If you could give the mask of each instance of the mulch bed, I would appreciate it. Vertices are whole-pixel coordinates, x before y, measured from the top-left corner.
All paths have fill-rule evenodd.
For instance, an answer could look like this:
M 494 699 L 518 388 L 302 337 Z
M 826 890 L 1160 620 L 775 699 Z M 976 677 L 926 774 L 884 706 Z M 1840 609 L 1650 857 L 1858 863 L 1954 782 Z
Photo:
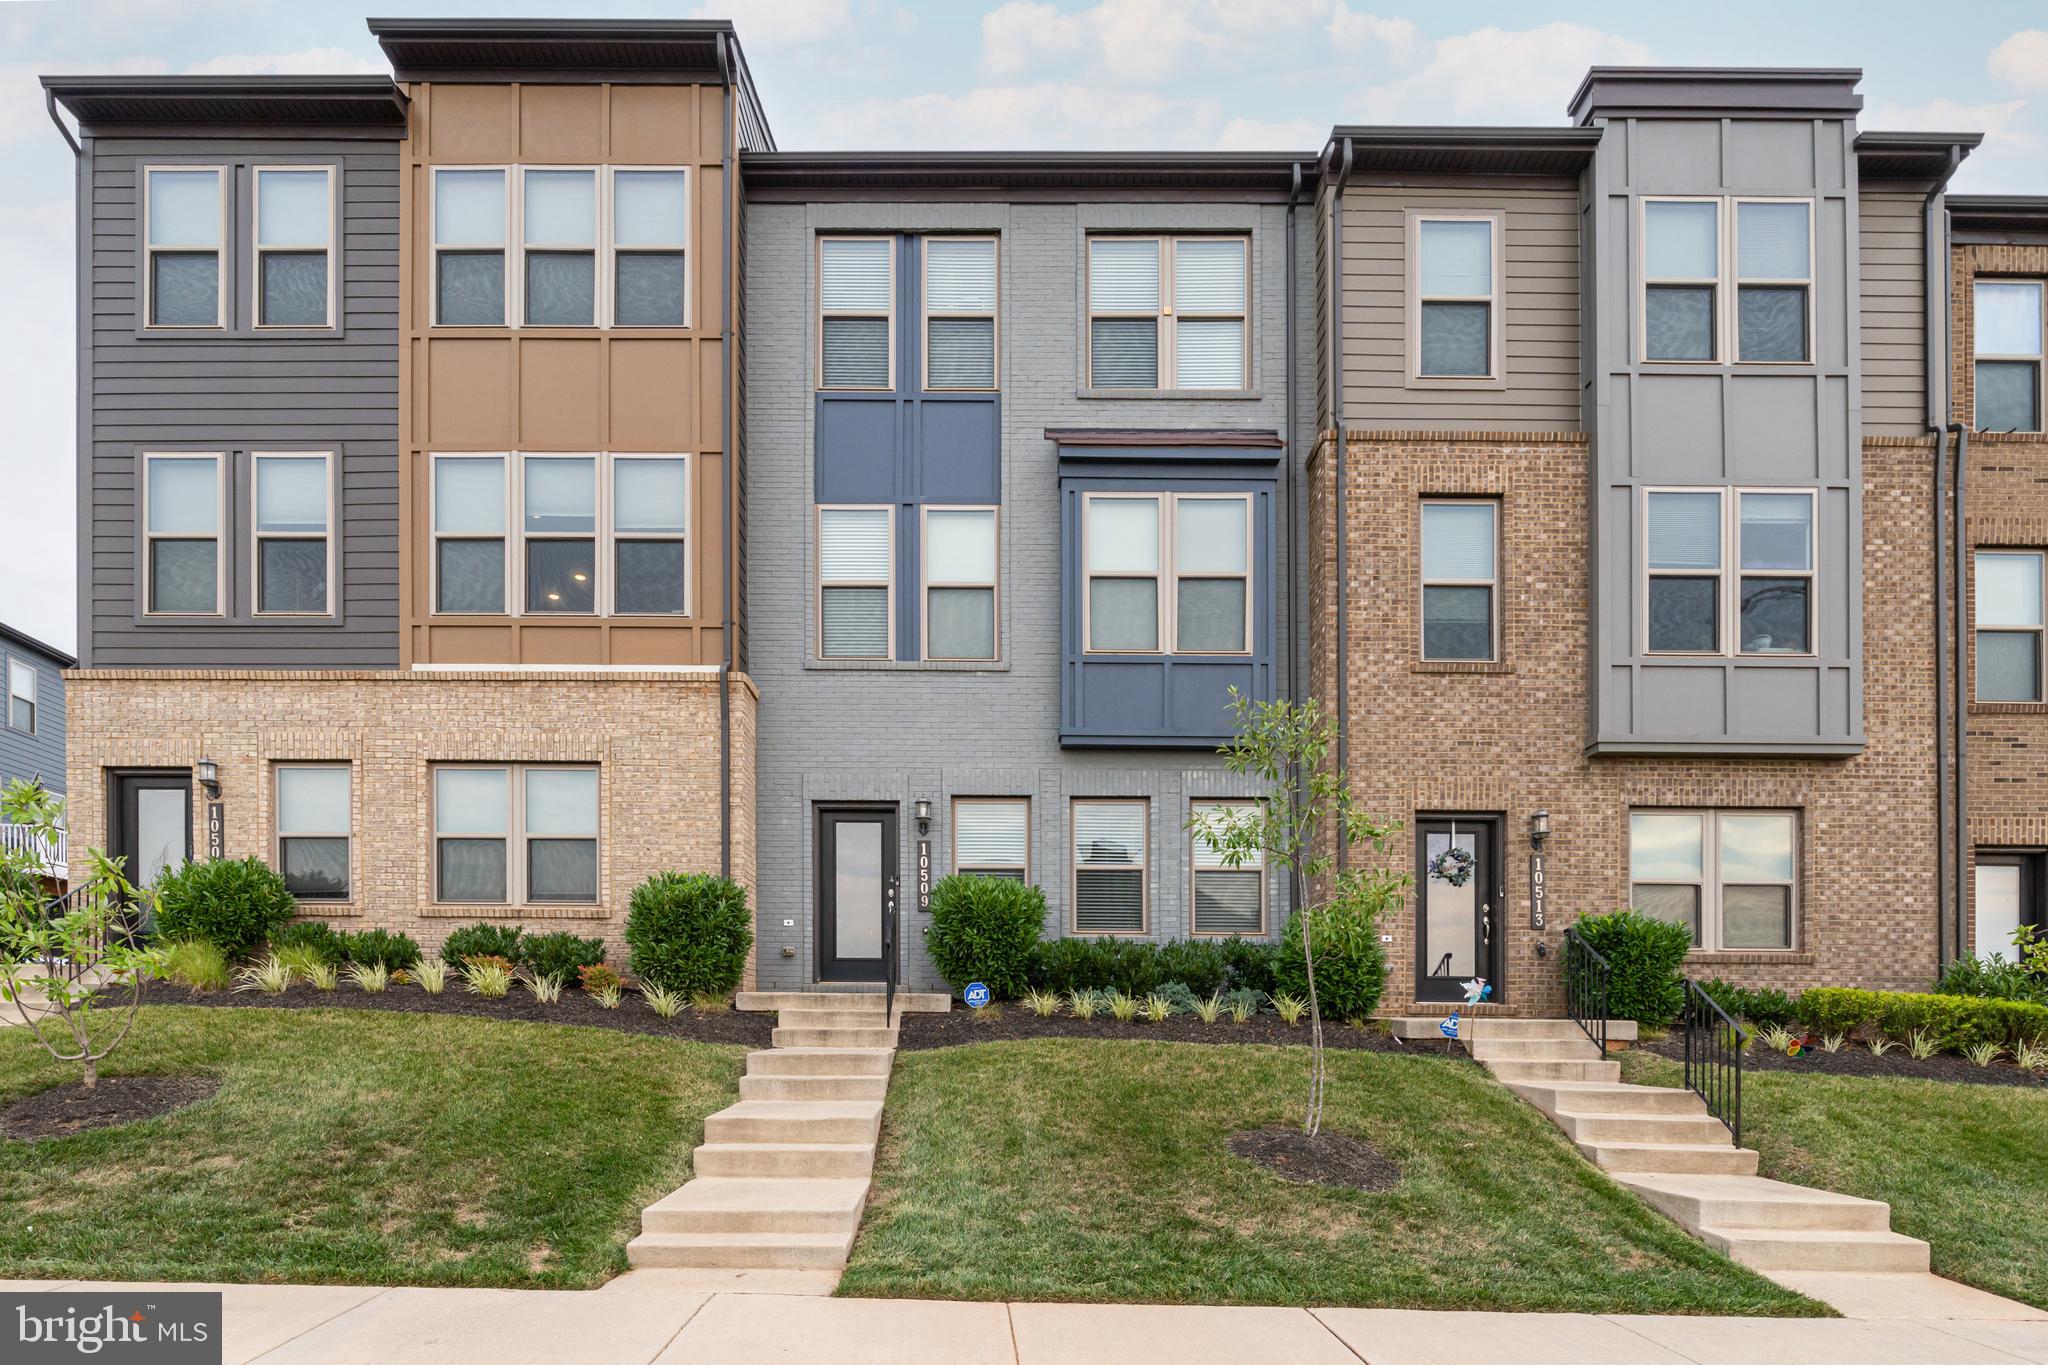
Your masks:
M 2048 1073 L 2026 1071 L 2004 1060 L 1981 1068 L 1965 1057 L 1941 1053 L 1921 1060 L 1912 1057 L 1902 1048 L 1894 1048 L 1882 1056 L 1873 1055 L 1861 1042 L 1848 1043 L 1832 1054 L 1814 1047 L 1793 1058 L 1758 1041 L 1742 1055 L 1744 1071 L 1785 1072 L 1884 1078 L 1910 1078 L 1962 1084 L 2048 1088 Z M 1683 1038 L 1675 1034 L 1638 1045 L 1644 1051 L 1682 1063 L 1684 1056 Z
M 1297 1183 L 1344 1187 L 1373 1193 L 1391 1189 L 1401 1181 L 1400 1167 L 1368 1143 L 1326 1130 L 1311 1139 L 1297 1127 L 1277 1125 L 1235 1133 L 1227 1143 L 1236 1156 L 1256 1163 L 1287 1180 Z
M 70 1082 L 24 1097 L 0 1109 L 0 1136 L 17 1141 L 34 1141 L 131 1123 L 165 1115 L 212 1097 L 221 1086 L 218 1078 L 193 1076 L 119 1076 L 101 1078 L 95 1088 L 87 1089 L 79 1082 Z
M 1062 1014 L 1043 1019 L 1012 1003 L 995 1016 L 957 1007 L 948 1013 L 905 1013 L 899 1030 L 899 1051 L 919 1051 L 981 1042 L 1052 1038 L 1082 1038 L 1210 1044 L 1254 1044 L 1308 1046 L 1311 1034 L 1306 1023 L 1291 1027 L 1272 1014 L 1260 1014 L 1240 1024 L 1224 1018 L 1207 1025 L 1194 1015 L 1175 1016 L 1156 1024 L 1142 1020 L 1125 1023 L 1101 1014 L 1085 1020 Z M 1327 1048 L 1464 1058 L 1465 1053 L 1449 1040 L 1401 1041 L 1374 1024 L 1360 1027 L 1326 1022 L 1322 1033 Z
M 607 1010 L 579 991 L 566 990 L 555 1004 L 542 1004 L 528 991 L 516 985 L 506 997 L 494 999 L 469 994 L 454 981 L 438 996 L 409 985 L 395 986 L 383 993 L 370 993 L 345 985 L 326 992 L 298 982 L 282 995 L 247 992 L 198 992 L 163 983 L 152 984 L 145 993 L 145 1004 L 172 1004 L 218 1008 L 341 1009 L 465 1016 L 500 1020 L 574 1025 L 686 1040 L 769 1048 L 775 1016 L 731 1010 L 705 1015 L 687 1008 L 670 1020 L 656 1015 L 635 992 L 628 991 L 617 1009 Z

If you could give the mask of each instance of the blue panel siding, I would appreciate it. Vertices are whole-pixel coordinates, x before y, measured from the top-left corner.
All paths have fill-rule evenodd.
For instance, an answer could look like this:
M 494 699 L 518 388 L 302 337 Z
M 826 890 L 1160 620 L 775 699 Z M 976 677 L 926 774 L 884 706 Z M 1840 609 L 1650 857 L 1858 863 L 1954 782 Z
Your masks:
M 66 720 L 62 661 L 9 637 L 0 639 L 0 759 L 0 787 L 17 780 L 39 779 L 46 789 L 62 796 L 66 787 Z M 36 724 L 33 734 L 13 727 L 6 674 L 8 661 L 33 667 L 36 675 Z

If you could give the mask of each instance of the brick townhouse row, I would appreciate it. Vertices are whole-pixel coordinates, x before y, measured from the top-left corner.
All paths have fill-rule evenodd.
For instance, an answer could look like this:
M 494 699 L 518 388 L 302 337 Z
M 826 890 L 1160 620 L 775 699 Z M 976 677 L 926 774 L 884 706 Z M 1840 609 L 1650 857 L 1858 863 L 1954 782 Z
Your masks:
M 1862 131 L 1853 69 L 1594 68 L 1558 127 L 1337 127 L 1319 152 L 1285 153 L 810 153 L 777 149 L 732 25 L 715 21 L 372 20 L 396 77 L 54 77 L 44 81 L 78 156 L 80 646 L 68 686 L 70 827 L 148 874 L 192 855 L 271 858 L 315 917 L 439 936 L 481 918 L 619 937 L 630 888 L 663 867 L 731 874 L 757 906 L 756 984 L 937 980 L 920 942 L 930 881 L 966 869 L 1042 886 L 1049 935 L 1276 936 L 1291 908 L 1284 877 L 1222 863 L 1190 829 L 1206 811 L 1266 794 L 1222 765 L 1227 696 L 1322 699 L 1344 721 L 1339 759 L 1365 806 L 1404 825 L 1396 855 L 1417 885 L 1387 934 L 1392 1009 L 1452 1000 L 1479 973 L 1508 1011 L 1556 1010 L 1559 936 L 1575 916 L 1628 903 L 1693 928 L 1697 973 L 1771 985 L 1923 986 L 1951 956 L 2000 947 L 2048 898 L 2048 710 L 2043 659 L 2048 452 L 2040 433 L 2048 200 L 1947 195 L 1979 135 Z M 1469 881 L 1437 875 L 1449 847 L 1473 855 Z

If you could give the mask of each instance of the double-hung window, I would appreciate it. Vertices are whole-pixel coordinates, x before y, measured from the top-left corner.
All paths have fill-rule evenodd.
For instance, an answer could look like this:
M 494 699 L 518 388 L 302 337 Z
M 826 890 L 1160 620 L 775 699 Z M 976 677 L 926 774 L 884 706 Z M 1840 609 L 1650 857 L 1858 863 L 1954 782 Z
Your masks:
M 997 387 L 998 284 L 997 243 L 995 238 L 929 237 L 923 240 L 925 335 L 925 388 L 931 390 L 991 390 Z
M 599 774 L 594 766 L 451 766 L 434 770 L 435 899 L 442 902 L 507 903 L 589 903 L 598 900 Z
M 1710 199 L 1666 199 L 1646 201 L 1643 206 L 1644 356 L 1646 360 L 1712 362 L 1720 357 L 1720 200 Z
M 688 214 L 687 173 L 684 169 L 615 168 L 611 169 L 612 325 L 623 327 L 679 327 L 687 325 L 687 284 Z
M 260 614 L 330 615 L 332 481 L 328 454 L 254 454 L 254 536 L 256 611 Z
M 597 457 L 525 455 L 520 458 L 524 596 L 525 612 L 544 614 L 594 614 L 597 600 Z
M 1083 549 L 1085 642 L 1088 653 L 1242 654 L 1249 650 L 1251 601 L 1251 499 L 1241 494 L 1181 493 L 1134 494 L 1090 493 L 1083 497 Z
M 612 609 L 615 614 L 682 615 L 688 611 L 687 545 L 689 460 L 683 455 L 612 455 L 610 462 L 612 477 L 613 592 Z
M 1199 802 L 1194 805 L 1195 820 L 1190 829 L 1191 903 L 1191 934 L 1260 936 L 1265 932 L 1266 866 L 1263 851 L 1255 850 L 1233 866 L 1218 846 L 1233 823 L 1255 816 L 1257 805 L 1247 802 Z
M 275 769 L 275 816 L 278 868 L 288 890 L 300 900 L 346 901 L 350 898 L 352 818 L 351 770 L 347 764 L 292 764 L 279 764 Z
M 1709 363 L 1807 363 L 1813 352 L 1814 226 L 1811 200 L 1736 198 L 1649 198 L 1642 203 L 1641 277 L 1643 284 L 1642 352 L 1644 360 Z M 1727 248 L 1729 222 L 1733 224 L 1732 249 Z
M 1797 817 L 1789 811 L 1632 811 L 1630 819 L 1631 906 L 1643 914 L 1687 926 L 1696 948 L 1729 951 L 1792 949 L 1797 907 Z
M 1815 495 L 1809 491 L 1743 491 L 1737 492 L 1738 516 L 1739 595 L 1737 616 L 1739 654 L 1809 654 L 1813 652 Z
M 524 322 L 530 326 L 594 326 L 597 322 L 597 171 L 592 168 L 525 168 L 521 172 Z
M 33 735 L 37 728 L 37 672 L 34 664 L 9 656 L 5 661 L 6 665 L 8 694 L 7 724 L 12 728 Z
M 1646 650 L 1652 653 L 1716 654 L 1723 652 L 1724 549 L 1723 494 L 1721 490 L 1654 490 L 1646 493 L 1647 595 Z
M 2044 295 L 2048 290 L 2043 281 L 1979 279 L 1973 290 L 1975 428 L 1980 431 L 2042 431 L 2044 352 Z
M 894 577 L 893 573 L 893 508 L 868 506 L 818 508 L 819 618 L 819 658 L 892 659 Z
M 997 604 L 998 514 L 995 508 L 927 507 L 923 510 L 923 546 L 925 581 L 924 657 L 934 660 L 994 660 L 997 656 Z
M 144 171 L 144 213 L 146 321 L 151 328 L 220 328 L 226 326 L 226 295 L 223 265 L 227 220 L 226 174 L 223 167 L 146 167 Z
M 1088 384 L 1095 389 L 1244 389 L 1249 383 L 1249 239 L 1244 237 L 1094 237 L 1088 240 Z
M 330 258 L 334 219 L 333 194 L 335 174 L 332 167 L 256 167 L 254 238 L 258 327 L 330 327 L 334 325 L 334 283 Z
M 437 325 L 498 327 L 506 325 L 508 213 L 507 169 L 501 168 L 436 168 L 433 175 L 433 206 L 434 321 Z
M 1410 335 L 1416 337 L 1412 376 L 1424 379 L 1494 379 L 1500 377 L 1499 273 L 1498 264 L 1500 221 L 1496 214 L 1412 214 L 1410 243 L 1415 269 Z
M 216 454 L 148 454 L 144 456 L 144 539 L 146 612 L 161 615 L 220 615 L 224 593 L 224 567 L 221 550 L 223 515 L 223 456 Z
M 1742 655 L 1812 654 L 1815 636 L 1816 495 L 1810 490 L 1652 489 L 1645 494 L 1645 645 L 1649 653 L 1718 654 L 1730 652 L 1723 623 L 1732 618 L 1736 627 L 1733 652 Z M 1736 561 L 1731 604 L 1729 559 Z M 1734 510 L 1732 533 L 1727 521 L 1730 505 Z
M 824 389 L 887 390 L 894 388 L 894 313 L 896 244 L 891 237 L 819 237 L 819 384 Z
M 504 614 L 507 610 L 507 458 L 502 455 L 437 455 L 433 457 L 432 485 L 433 563 L 435 612 L 448 614 Z
M 1498 657 L 1498 503 L 1491 500 L 1428 500 L 1422 503 L 1421 657 L 1426 661 L 1491 661 Z
M 1029 881 L 1029 800 L 1021 799 L 956 798 L 953 804 L 953 872 L 1021 881 Z
M 1073 930 L 1078 934 L 1143 934 L 1148 926 L 1149 810 L 1146 800 L 1075 799 L 1070 810 L 1073 839 Z
M 1975 632 L 1976 654 L 1975 698 L 1984 702 L 2039 702 L 2043 700 L 2044 556 L 2040 551 L 1978 551 L 1975 556 Z
M 1812 203 L 1801 200 L 1739 200 L 1734 201 L 1737 360 L 1741 362 L 1803 363 L 1811 359 Z

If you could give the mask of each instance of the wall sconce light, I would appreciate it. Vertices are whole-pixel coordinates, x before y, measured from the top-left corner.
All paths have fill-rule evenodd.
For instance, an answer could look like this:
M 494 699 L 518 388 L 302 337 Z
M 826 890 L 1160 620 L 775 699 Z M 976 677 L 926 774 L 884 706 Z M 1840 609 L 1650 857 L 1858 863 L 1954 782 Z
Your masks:
M 218 796 L 220 788 L 218 764 L 209 758 L 199 758 L 195 766 L 196 776 L 201 786 L 209 796 Z
M 1545 810 L 1538 810 L 1530 818 L 1530 836 L 1532 844 L 1540 847 L 1551 833 L 1549 813 Z
M 915 815 L 920 835 L 928 834 L 932 811 L 932 805 L 930 799 L 919 799 L 915 801 Z

